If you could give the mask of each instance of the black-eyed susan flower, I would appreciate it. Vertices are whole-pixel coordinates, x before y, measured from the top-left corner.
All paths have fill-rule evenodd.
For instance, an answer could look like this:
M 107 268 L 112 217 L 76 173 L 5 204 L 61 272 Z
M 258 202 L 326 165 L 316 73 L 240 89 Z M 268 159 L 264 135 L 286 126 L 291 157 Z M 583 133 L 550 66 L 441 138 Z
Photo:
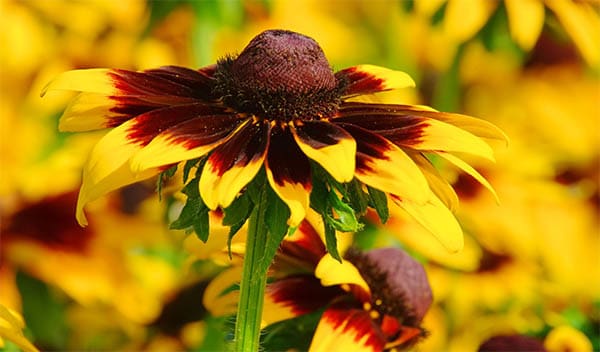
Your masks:
M 380 351 L 393 349 L 401 350 L 422 340 L 427 334 L 420 324 L 432 302 L 432 293 L 423 267 L 402 250 L 394 248 L 384 248 L 363 252 L 352 249 L 345 251 L 344 260 L 340 263 L 328 255 L 315 217 L 309 216 L 310 221 L 303 221 L 296 232 L 283 241 L 271 269 L 272 282 L 267 285 L 263 313 L 263 327 L 322 310 L 308 351 Z M 210 312 L 217 316 L 234 312 L 237 292 L 229 289 L 241 272 L 235 266 L 221 273 L 207 288 L 204 298 L 205 305 Z M 279 348 L 290 348 L 295 346 L 279 346 Z
M 116 188 L 153 176 L 179 162 L 207 156 L 199 181 L 199 193 L 209 209 L 227 208 L 264 166 L 269 184 L 290 210 L 289 226 L 298 226 L 310 208 L 315 166 L 324 169 L 331 179 L 342 184 L 357 180 L 361 184 L 391 195 L 399 205 L 438 236 L 449 249 L 456 250 L 462 246 L 461 231 L 455 219 L 438 196 L 447 202 L 451 197 L 447 183 L 438 182 L 440 177 L 422 152 L 434 152 L 476 176 L 475 171 L 450 153 L 465 152 L 493 160 L 491 148 L 479 137 L 504 139 L 503 133 L 489 123 L 462 115 L 437 112 L 427 107 L 392 104 L 357 103 L 356 98 L 368 94 L 414 86 L 413 80 L 405 73 L 370 65 L 361 65 L 334 72 L 318 44 L 307 36 L 284 30 L 269 30 L 257 35 L 237 57 L 227 56 L 214 65 L 195 70 L 172 66 L 138 72 L 116 69 L 90 69 L 65 72 L 50 83 L 46 89 L 67 89 L 81 92 L 69 105 L 61 118 L 59 128 L 64 131 L 83 131 L 112 128 L 97 144 L 84 168 L 82 185 L 77 208 L 77 218 L 81 225 L 86 224 L 83 208 L 89 202 Z

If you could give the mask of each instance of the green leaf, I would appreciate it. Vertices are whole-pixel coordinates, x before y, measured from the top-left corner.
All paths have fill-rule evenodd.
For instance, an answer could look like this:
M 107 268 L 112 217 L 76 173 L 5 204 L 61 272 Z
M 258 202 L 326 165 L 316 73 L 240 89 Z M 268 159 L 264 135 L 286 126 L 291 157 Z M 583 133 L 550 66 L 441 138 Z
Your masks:
M 342 201 L 338 196 L 335 191 L 331 190 L 328 197 L 329 202 L 338 218 L 326 213 L 326 221 L 330 223 L 335 229 L 344 232 L 354 232 L 359 231 L 362 227 L 356 216 L 354 209 L 350 206 Z
M 199 158 L 197 159 L 189 160 L 184 164 L 183 173 L 183 182 L 185 183 L 188 181 L 189 175 L 193 167 L 199 163 L 201 159 Z
M 353 179 L 353 181 L 347 184 L 347 188 L 348 200 L 351 206 L 359 216 L 365 214 L 369 204 L 369 195 L 364 191 L 361 183 L 357 179 Z
M 326 248 L 328 252 L 333 258 L 337 260 L 341 263 L 342 259 L 338 251 L 337 246 L 337 240 L 335 228 L 331 224 L 324 220 L 325 232 Z
M 174 176 L 177 170 L 177 164 L 170 168 L 160 173 L 157 179 L 156 191 L 157 191 L 159 197 L 159 201 L 162 200 L 162 188 L 164 183 L 170 178 Z
M 51 289 L 47 284 L 19 270 L 16 276 L 16 282 L 22 300 L 23 316 L 27 324 L 27 328 L 33 333 L 34 339 L 37 345 L 49 350 L 63 350 L 67 349 L 67 339 L 69 335 L 69 328 L 66 322 L 66 303 L 58 299 L 59 297 Z
M 268 231 L 267 243 L 265 248 L 263 257 L 264 259 L 259 266 L 259 270 L 267 272 L 266 271 L 271 264 L 273 258 L 289 228 L 287 221 L 291 215 L 288 207 L 275 193 L 270 187 L 267 187 L 267 205 L 265 217 L 265 221 Z
M 209 210 L 205 205 L 203 210 L 199 212 L 195 218 L 192 226 L 196 235 L 201 241 L 205 243 L 208 239 L 210 230 L 209 223 L 209 213 L 208 215 Z
M 272 324 L 265 328 L 261 337 L 261 350 L 268 351 L 308 351 L 311 341 L 324 310 L 323 308 L 310 313 L 301 315 L 297 317 Z
M 245 222 L 248 218 L 252 209 L 252 203 L 249 198 L 248 194 L 244 193 L 234 200 L 229 207 L 227 207 L 224 211 L 223 225 L 227 226 L 231 226 L 237 224 L 241 222 Z
M 369 194 L 370 203 L 377 213 L 382 223 L 386 223 L 389 218 L 388 200 L 386 194 L 383 192 L 374 188 L 367 186 Z
M 170 224 L 169 228 L 179 230 L 183 229 L 187 230 L 192 229 L 201 241 L 207 242 L 210 230 L 209 223 L 209 209 L 203 201 L 199 193 L 198 185 L 199 179 L 199 174 L 182 189 L 182 193 L 186 194 L 188 197 L 184 206 L 177 220 L 176 220 Z
M 310 203 L 312 208 L 319 213 L 323 215 L 327 212 L 328 208 L 328 195 L 329 191 L 326 184 L 320 179 L 315 177 L 312 183 L 312 190 L 310 194 Z

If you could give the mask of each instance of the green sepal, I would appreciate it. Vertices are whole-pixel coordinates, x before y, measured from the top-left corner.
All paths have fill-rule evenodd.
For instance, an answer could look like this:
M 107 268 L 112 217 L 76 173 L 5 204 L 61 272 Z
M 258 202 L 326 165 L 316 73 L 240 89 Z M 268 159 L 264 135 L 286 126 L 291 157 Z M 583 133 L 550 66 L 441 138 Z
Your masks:
M 159 201 L 162 200 L 162 188 L 164 183 L 170 178 L 174 176 L 177 170 L 177 164 L 168 169 L 164 171 L 163 171 L 158 175 L 156 187 L 156 192 L 158 193 Z
M 387 195 L 383 192 L 374 188 L 367 186 L 369 194 L 370 205 L 375 209 L 382 223 L 386 223 L 389 218 L 389 212 Z

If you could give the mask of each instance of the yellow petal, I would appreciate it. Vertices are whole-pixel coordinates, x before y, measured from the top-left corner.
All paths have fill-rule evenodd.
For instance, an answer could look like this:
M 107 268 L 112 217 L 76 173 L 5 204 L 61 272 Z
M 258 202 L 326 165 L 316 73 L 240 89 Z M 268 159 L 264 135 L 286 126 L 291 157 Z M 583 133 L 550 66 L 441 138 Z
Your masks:
M 412 153 L 410 156 L 420 168 L 428 182 L 430 188 L 437 197 L 453 212 L 458 209 L 459 200 L 457 194 L 449 183 L 444 179 L 427 158 L 420 154 Z
M 325 312 L 321 318 L 318 325 L 309 348 L 309 352 L 351 351 L 354 352 L 372 352 L 383 351 L 385 346 L 385 338 L 381 332 L 375 329 L 375 322 L 372 320 L 367 311 L 360 309 L 349 309 L 330 307 Z
M 424 175 L 411 158 L 397 146 L 380 136 L 352 125 L 343 124 L 343 128 L 352 134 L 357 143 L 357 160 L 356 177 L 362 182 L 386 193 L 397 194 L 418 203 L 425 203 L 432 195 Z
M 408 147 L 419 150 L 429 150 L 467 153 L 479 156 L 491 161 L 495 161 L 492 148 L 480 138 L 470 133 L 465 130 L 447 123 L 433 119 L 426 119 L 421 123 L 422 127 L 419 136 L 413 139 L 403 140 L 402 139 L 396 140 L 391 137 L 389 138 L 398 144 L 405 145 Z
M 431 197 L 429 201 L 425 204 L 417 204 L 407 199 L 392 196 L 393 201 L 397 204 L 416 220 L 420 224 L 435 236 L 448 251 L 453 252 L 457 252 L 463 248 L 464 240 L 462 230 L 458 222 L 450 210 L 436 197 Z
M 336 73 L 336 75 L 344 76 L 350 82 L 344 95 L 367 94 L 403 88 L 415 87 L 415 82 L 409 75 L 401 71 L 394 70 L 374 65 L 365 64 L 347 68 Z
M 323 286 L 330 286 L 348 284 L 356 285 L 362 288 L 365 292 L 370 293 L 370 288 L 361 275 L 356 267 L 350 262 L 345 260 L 341 263 L 329 255 L 325 255 L 319 262 L 315 270 L 315 276 L 320 279 Z
M 22 318 L 15 313 L 12 312 L 4 306 L 0 304 L 0 342 L 2 342 L 2 337 L 12 342 L 25 352 L 38 352 L 38 350 L 24 335 L 22 331 L 24 324 Z
M 436 154 L 442 157 L 474 178 L 481 184 L 490 192 L 491 192 L 495 199 L 498 204 L 499 202 L 499 198 L 494 189 L 484 177 L 472 167 L 468 164 L 459 158 L 451 154 L 447 153 L 440 152 L 436 152 Z
M 518 45 L 525 50 L 531 50 L 536 43 L 543 27 L 545 15 L 543 2 L 539 0 L 504 0 L 504 2 L 508 16 L 509 28 L 511 35 Z
M 545 2 L 554 13 L 581 53 L 584 59 L 592 66 L 597 67 L 600 63 L 600 16 L 592 4 L 584 1 L 579 2 L 568 0 L 549 0 Z
M 280 184 L 274 180 L 272 172 L 267 166 L 267 175 L 268 181 L 274 191 L 280 198 L 290 209 L 290 217 L 287 224 L 291 227 L 295 227 L 299 225 L 301 221 L 305 218 L 307 209 L 309 208 L 310 187 L 306 190 L 306 186 L 300 183 L 296 183 L 284 182 Z
M 131 140 L 128 136 L 128 130 L 136 121 L 130 120 L 106 134 L 96 145 L 93 149 L 84 167 L 83 176 L 83 181 L 79 196 L 77 208 L 77 219 L 82 226 L 87 225 L 83 209 L 86 204 L 115 189 L 150 177 L 161 171 L 157 169 L 152 169 L 139 173 L 132 172 L 129 164 L 129 160 L 135 153 L 141 149 L 141 146 Z
M 256 123 L 246 125 L 232 136 L 226 143 L 222 144 L 214 150 L 205 165 L 199 183 L 200 193 L 206 205 L 213 210 L 220 206 L 224 208 L 230 205 L 238 194 L 257 174 L 264 162 L 269 142 L 270 127 L 263 123 Z
M 43 96 L 50 90 L 70 90 L 77 91 L 98 93 L 106 95 L 114 95 L 117 91 L 114 85 L 113 79 L 110 75 L 111 70 L 107 69 L 84 69 L 78 70 L 66 71 L 58 76 L 44 87 L 40 95 Z
M 213 279 L 210 282 L 205 291 L 202 299 L 204 307 L 214 316 L 223 316 L 235 314 L 239 299 L 239 290 L 228 290 L 234 285 L 240 282 L 243 268 L 240 266 L 234 266 L 225 270 Z
M 146 146 L 137 153 L 132 159 L 131 165 L 133 170 L 137 171 L 201 157 L 228 140 L 238 130 L 244 126 L 242 125 L 236 128 L 240 121 L 232 121 L 228 124 L 223 124 L 216 126 L 205 120 L 210 117 L 193 119 L 177 125 L 163 132 L 157 136 Z M 194 130 L 190 130 L 189 125 L 198 125 Z
M 84 207 L 89 203 L 112 191 L 127 185 L 147 179 L 160 173 L 161 169 L 157 168 L 144 170 L 143 172 L 136 173 L 132 172 L 129 162 L 126 161 L 106 176 L 100 179 L 95 178 L 93 172 L 85 167 L 83 173 L 83 182 L 80 191 L 77 204 L 76 215 L 78 223 L 82 226 L 87 226 L 87 220 L 84 213 Z
M 498 1 L 476 0 L 449 0 L 445 11 L 444 20 L 445 29 L 452 38 L 460 42 L 464 42 L 474 36 L 485 24 L 498 4 Z
M 303 125 L 291 129 L 295 139 L 302 152 L 310 158 L 318 163 L 337 181 L 342 183 L 351 181 L 354 177 L 356 154 L 356 143 L 350 134 L 329 122 L 318 122 L 307 122 Z
M 70 132 L 87 131 L 106 128 L 111 116 L 117 115 L 109 111 L 115 106 L 115 102 L 105 95 L 90 93 L 80 93 L 73 99 L 69 103 L 59 121 L 59 130 L 65 132 Z

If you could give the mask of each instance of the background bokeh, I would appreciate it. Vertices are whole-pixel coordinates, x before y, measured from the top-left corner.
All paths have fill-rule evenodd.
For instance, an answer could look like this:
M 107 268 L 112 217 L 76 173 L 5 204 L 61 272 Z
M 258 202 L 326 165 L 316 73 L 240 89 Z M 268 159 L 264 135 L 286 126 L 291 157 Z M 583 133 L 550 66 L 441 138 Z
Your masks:
M 89 205 L 90 226 L 82 230 L 75 222 L 74 212 L 82 165 L 91 147 L 104 132 L 82 134 L 58 133 L 56 124 L 71 94 L 54 92 L 43 98 L 38 97 L 44 85 L 60 72 L 74 68 L 107 67 L 139 70 L 169 64 L 198 68 L 212 63 L 226 54 L 239 52 L 252 37 L 266 29 L 283 28 L 309 35 L 319 42 L 335 70 L 365 62 L 409 72 L 419 88 L 386 98 L 428 105 L 440 110 L 464 113 L 491 121 L 504 130 L 511 140 L 508 146 L 497 145 L 497 164 L 472 162 L 497 190 L 500 204 L 471 178 L 440 162 L 437 166 L 453 184 L 462 201 L 457 213 L 465 232 L 466 249 L 456 254 L 447 253 L 435 239 L 400 213 L 384 226 L 373 222 L 354 238 L 358 247 L 403 246 L 426 265 L 436 301 L 424 322 L 431 335 L 417 351 L 473 351 L 488 337 L 504 334 L 524 334 L 543 340 L 550 351 L 600 350 L 600 192 L 600 3 L 591 1 L 549 0 L 312 1 L 256 0 L 197 1 L 85 0 L 0 0 L 0 303 L 25 319 L 25 335 L 41 350 L 219 350 L 224 320 L 210 315 L 201 304 L 205 285 L 223 268 L 223 261 L 197 255 L 197 243 L 181 231 L 169 231 L 167 224 L 181 206 L 180 195 L 157 198 L 154 180 L 130 186 Z M 13 351 L 17 346 L 5 340 L 0 350 Z M 162 192 L 171 195 L 178 185 L 166 185 Z

